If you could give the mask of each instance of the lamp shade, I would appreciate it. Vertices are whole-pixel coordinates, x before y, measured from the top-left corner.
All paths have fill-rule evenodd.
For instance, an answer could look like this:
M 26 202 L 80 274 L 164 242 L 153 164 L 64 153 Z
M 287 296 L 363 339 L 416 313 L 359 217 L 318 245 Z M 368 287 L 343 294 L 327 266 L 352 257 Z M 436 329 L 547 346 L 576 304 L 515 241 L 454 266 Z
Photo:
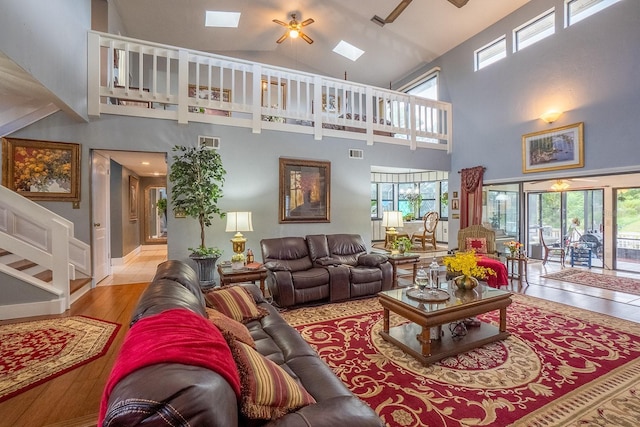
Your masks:
M 253 231 L 252 224 L 252 212 L 227 212 L 227 217 L 226 232 L 236 232 Z
M 382 226 L 389 228 L 399 227 L 403 227 L 403 217 L 402 212 L 398 211 L 387 211 L 383 213 Z

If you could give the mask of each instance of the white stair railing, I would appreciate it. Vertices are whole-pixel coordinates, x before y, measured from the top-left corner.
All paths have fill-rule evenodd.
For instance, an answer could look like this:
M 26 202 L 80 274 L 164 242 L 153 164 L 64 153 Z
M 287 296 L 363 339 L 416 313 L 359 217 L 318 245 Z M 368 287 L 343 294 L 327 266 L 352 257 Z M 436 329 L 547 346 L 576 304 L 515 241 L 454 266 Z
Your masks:
M 89 245 L 73 237 L 74 228 L 73 223 L 38 204 L 0 185 L 0 248 L 7 250 L 21 258 L 26 259 L 44 268 L 52 271 L 52 282 L 48 284 L 16 270 L 12 271 L 6 266 L 1 266 L 3 271 L 31 284 L 46 290 L 53 289 L 55 294 L 65 298 L 67 309 L 70 304 L 69 280 L 75 278 L 76 271 L 91 277 L 91 262 Z
M 346 138 L 366 140 L 369 145 L 378 142 L 405 145 L 412 149 L 423 148 L 450 150 L 452 125 L 451 104 L 427 99 L 389 90 L 264 64 L 102 33 L 89 31 L 88 108 L 90 116 L 98 116 L 103 113 L 169 119 L 184 123 L 193 121 L 246 127 L 258 134 L 263 128 L 311 134 L 318 140 L 326 135 Z

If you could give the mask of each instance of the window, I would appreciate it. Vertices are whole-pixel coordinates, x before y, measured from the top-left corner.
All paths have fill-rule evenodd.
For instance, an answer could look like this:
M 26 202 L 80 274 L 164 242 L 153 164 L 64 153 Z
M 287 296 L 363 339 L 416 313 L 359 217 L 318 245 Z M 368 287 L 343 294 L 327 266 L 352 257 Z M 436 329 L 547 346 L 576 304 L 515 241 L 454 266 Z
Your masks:
M 513 31 L 514 44 L 513 51 L 516 52 L 541 40 L 555 33 L 555 8 L 553 8 L 548 11 L 538 16 L 519 27 Z
M 371 218 L 379 218 L 378 199 L 378 184 L 376 183 L 371 183 L 371 195 L 370 193 L 371 201 Z
M 448 218 L 448 181 L 441 181 L 440 186 L 441 186 L 440 195 L 440 217 L 443 218 Z M 446 195 L 445 199 L 442 195 Z
M 380 204 L 381 210 L 377 213 L 381 219 L 383 211 L 394 211 L 394 183 L 379 183 L 380 189 Z
M 616 3 L 621 0 L 565 0 L 565 27 L 572 25 Z
M 437 211 L 436 199 L 439 198 L 438 189 L 438 182 L 421 182 L 420 185 L 420 193 L 422 197 L 422 201 L 420 207 L 420 212 L 419 214 L 421 218 L 427 213 L 433 211 Z
M 475 51 L 475 72 L 497 61 L 506 57 L 506 36 L 502 36 L 502 37 Z

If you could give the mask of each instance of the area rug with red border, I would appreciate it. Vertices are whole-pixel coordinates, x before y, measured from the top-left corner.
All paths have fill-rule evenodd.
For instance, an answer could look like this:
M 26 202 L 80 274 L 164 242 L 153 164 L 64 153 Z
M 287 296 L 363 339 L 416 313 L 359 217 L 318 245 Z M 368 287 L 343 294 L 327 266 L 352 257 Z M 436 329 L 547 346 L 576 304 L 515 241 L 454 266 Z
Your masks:
M 640 330 L 639 324 L 557 303 L 514 294 L 507 312 L 509 338 L 441 361 L 426 367 L 398 348 L 382 339 L 379 333 L 382 329 L 382 310 L 376 298 L 286 311 L 282 314 L 318 352 L 320 356 L 352 391 L 375 410 L 388 426 L 562 426 L 589 425 L 594 426 L 635 425 L 640 417 Z M 500 320 L 498 311 L 478 316 L 485 322 L 497 325 Z M 390 320 L 391 327 L 407 321 L 393 313 Z
M 115 337 L 121 325 L 83 316 L 73 316 L 60 318 L 0 325 L 0 402 L 12 397 L 104 355 Z
M 580 269 L 567 268 L 560 271 L 542 276 L 545 278 L 568 282 L 594 287 L 637 295 L 640 295 L 640 280 L 624 277 L 620 277 L 587 271 Z

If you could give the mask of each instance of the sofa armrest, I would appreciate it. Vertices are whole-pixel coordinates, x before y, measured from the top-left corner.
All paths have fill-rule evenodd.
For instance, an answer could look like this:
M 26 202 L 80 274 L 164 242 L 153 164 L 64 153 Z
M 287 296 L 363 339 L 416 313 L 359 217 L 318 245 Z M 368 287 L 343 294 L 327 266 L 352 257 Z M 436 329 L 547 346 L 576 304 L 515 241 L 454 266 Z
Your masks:
M 384 255 L 380 254 L 364 254 L 359 256 L 357 262 L 358 265 L 370 267 L 377 267 L 384 263 L 388 261 L 388 257 Z
M 276 261 L 269 261 L 264 264 L 265 268 L 271 271 L 291 271 L 290 267 L 287 265 L 283 263 Z
M 327 258 L 316 259 L 314 263 L 318 266 L 324 267 L 329 266 L 337 266 L 341 264 L 342 263 L 338 260 L 334 258 L 326 257 Z
M 267 276 L 267 285 L 276 304 L 281 307 L 286 307 L 294 305 L 295 301 L 293 279 L 291 272 L 284 270 L 269 270 Z

